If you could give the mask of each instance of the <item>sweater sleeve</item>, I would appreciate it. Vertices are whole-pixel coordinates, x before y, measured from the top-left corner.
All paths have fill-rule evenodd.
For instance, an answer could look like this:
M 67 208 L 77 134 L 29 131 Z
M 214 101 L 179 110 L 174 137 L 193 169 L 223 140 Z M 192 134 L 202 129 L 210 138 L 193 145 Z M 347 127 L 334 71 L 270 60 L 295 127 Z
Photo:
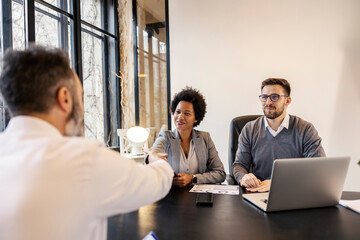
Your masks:
M 308 123 L 305 129 L 305 130 L 303 138 L 303 156 L 306 157 L 325 157 L 326 155 L 321 143 L 322 139 L 319 136 L 317 131 L 313 125 L 314 124 Z
M 250 128 L 250 123 L 246 124 L 241 133 L 239 136 L 238 144 L 238 148 L 236 153 L 236 157 L 233 166 L 233 172 L 235 179 L 239 182 L 245 174 L 249 173 L 250 171 L 251 166 L 252 162 L 251 149 Z

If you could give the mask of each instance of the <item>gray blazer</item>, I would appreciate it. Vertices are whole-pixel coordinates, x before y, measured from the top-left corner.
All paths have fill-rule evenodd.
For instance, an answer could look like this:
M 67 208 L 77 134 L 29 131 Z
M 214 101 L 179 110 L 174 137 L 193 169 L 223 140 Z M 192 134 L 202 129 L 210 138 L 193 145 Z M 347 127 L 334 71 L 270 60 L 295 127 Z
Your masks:
M 195 174 L 197 178 L 197 183 L 220 183 L 224 181 L 226 176 L 223 165 L 218 155 L 218 153 L 212 140 L 208 132 L 199 131 L 192 129 L 192 139 L 194 144 L 195 152 L 198 162 L 198 170 L 199 174 Z M 171 131 L 164 131 L 160 133 L 154 144 L 151 149 L 159 153 L 164 152 L 168 154 L 167 158 L 169 163 L 173 167 L 174 172 L 179 173 L 180 166 L 181 142 L 177 129 Z

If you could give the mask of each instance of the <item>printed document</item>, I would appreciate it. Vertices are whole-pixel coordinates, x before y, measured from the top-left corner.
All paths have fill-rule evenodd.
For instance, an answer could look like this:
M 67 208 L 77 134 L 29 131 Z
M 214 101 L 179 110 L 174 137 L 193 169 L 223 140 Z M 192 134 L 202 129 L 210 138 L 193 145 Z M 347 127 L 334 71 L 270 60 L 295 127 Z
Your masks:
M 222 194 L 235 195 L 239 195 L 239 186 L 237 185 L 228 185 L 210 184 L 196 184 L 190 191 L 190 192 L 197 193 L 205 193 Z

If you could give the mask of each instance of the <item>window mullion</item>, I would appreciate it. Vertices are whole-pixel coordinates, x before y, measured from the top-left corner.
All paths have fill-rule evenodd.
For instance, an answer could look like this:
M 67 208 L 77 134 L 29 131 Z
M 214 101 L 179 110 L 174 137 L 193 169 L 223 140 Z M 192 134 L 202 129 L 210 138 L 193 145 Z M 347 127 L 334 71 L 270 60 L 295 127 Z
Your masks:
M 12 48 L 12 4 L 11 0 L 3 0 L 2 3 L 0 11 L 1 27 L 0 25 L 1 38 L 0 43 L 1 41 L 1 56 L 4 56 L 6 49 L 11 48 Z M 7 125 L 10 118 L 9 113 L 6 109 L 7 109 L 0 93 L 0 132 L 4 131 Z
M 35 43 L 35 1 L 33 0 L 24 0 L 24 16 L 25 36 L 25 46 L 28 47 L 32 44 Z
M 137 2 L 136 0 L 132 0 L 133 20 L 133 42 L 134 62 L 134 93 L 135 113 L 135 125 L 139 126 L 140 120 L 140 116 L 139 97 L 139 92 L 138 63 L 138 47 L 137 38 L 138 40 L 137 33 Z
M 166 69 L 167 75 L 167 109 L 170 109 L 170 105 L 171 95 L 170 90 L 171 86 L 171 82 L 170 75 L 171 77 L 170 70 L 170 45 L 169 26 L 169 5 L 168 0 L 165 0 L 165 18 L 166 26 L 165 24 L 166 38 L 166 51 L 167 71 Z M 168 129 L 171 130 L 171 120 L 172 120 L 170 111 L 168 111 Z
M 109 60 L 108 37 L 105 36 L 102 41 L 103 57 L 102 55 L 103 62 L 102 66 L 103 70 L 103 98 L 104 120 L 104 138 L 106 144 L 110 146 L 112 145 L 111 132 L 110 134 L 111 129 L 110 98 L 109 85 L 110 87 L 109 81 L 110 81 L 108 69 L 109 64 Z M 101 6 L 100 4 L 101 12 L 101 28 L 107 30 L 109 30 L 105 27 L 107 26 L 107 1 L 102 1 Z
M 69 48 L 68 37 L 68 21 L 67 17 L 60 13 L 58 13 L 60 19 L 58 22 L 58 28 L 59 42 L 59 46 L 67 52 L 68 52 Z M 59 3 L 59 8 L 65 10 L 66 12 L 68 8 L 66 0 L 60 0 Z
M 12 47 L 12 13 L 11 0 L 4 0 L 2 1 L 1 12 L 1 17 L 2 21 L 1 30 L 1 37 L 2 51 L 2 55 L 4 55 L 6 49 Z
M 118 1 L 115 1 L 114 7 L 115 8 L 111 10 L 115 12 L 114 16 L 114 32 L 117 37 L 118 35 L 118 37 L 115 41 L 115 65 L 116 73 L 119 73 L 120 66 L 119 65 L 120 61 L 119 42 L 120 42 L 119 38 L 118 11 L 117 12 L 118 6 Z M 117 125 L 117 129 L 121 127 L 122 126 L 121 119 L 121 113 L 122 115 L 121 106 L 121 86 L 120 79 L 117 79 L 116 84 L 116 100 L 115 98 L 117 112 L 116 121 Z M 119 140 L 117 137 L 117 145 L 119 145 Z
M 82 58 L 82 54 L 81 33 L 81 26 L 80 5 L 80 0 L 72 0 L 72 12 L 74 16 L 73 19 L 71 26 L 72 51 L 74 67 L 76 72 L 79 77 L 80 81 L 83 82 L 83 77 Z

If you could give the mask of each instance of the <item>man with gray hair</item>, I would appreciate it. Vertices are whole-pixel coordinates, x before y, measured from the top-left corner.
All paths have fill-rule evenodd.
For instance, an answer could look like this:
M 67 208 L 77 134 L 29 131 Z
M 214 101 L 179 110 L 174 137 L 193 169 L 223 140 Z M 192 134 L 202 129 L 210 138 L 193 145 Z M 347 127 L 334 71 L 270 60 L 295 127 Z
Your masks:
M 253 121 L 246 124 L 239 137 L 239 143 L 233 167 L 234 176 L 241 186 L 245 187 L 249 192 L 264 192 L 268 191 L 270 187 L 272 166 L 275 159 L 288 158 L 319 157 L 326 156 L 321 144 L 321 140 L 314 126 L 310 123 L 296 116 L 290 115 L 286 112 L 288 106 L 291 102 L 290 94 L 291 90 L 290 85 L 287 80 L 280 78 L 270 78 L 262 81 L 260 99 L 263 109 L 264 115 Z
M 40 47 L 32 47 L 23 51 L 7 51 L 3 61 L 3 70 L 0 80 L 0 90 L 11 113 L 12 118 L 4 132 L 0 136 L 0 239 L 32 240 L 47 239 L 57 240 L 68 239 L 106 239 L 107 227 L 107 218 L 112 215 L 129 212 L 160 199 L 167 194 L 172 184 L 173 172 L 166 160 L 166 154 L 158 154 L 148 151 L 150 164 L 143 167 L 131 160 L 121 157 L 119 153 L 109 150 L 97 141 L 73 136 L 82 135 L 83 123 L 83 90 L 80 80 L 70 67 L 67 55 L 64 51 L 57 49 L 48 49 Z

